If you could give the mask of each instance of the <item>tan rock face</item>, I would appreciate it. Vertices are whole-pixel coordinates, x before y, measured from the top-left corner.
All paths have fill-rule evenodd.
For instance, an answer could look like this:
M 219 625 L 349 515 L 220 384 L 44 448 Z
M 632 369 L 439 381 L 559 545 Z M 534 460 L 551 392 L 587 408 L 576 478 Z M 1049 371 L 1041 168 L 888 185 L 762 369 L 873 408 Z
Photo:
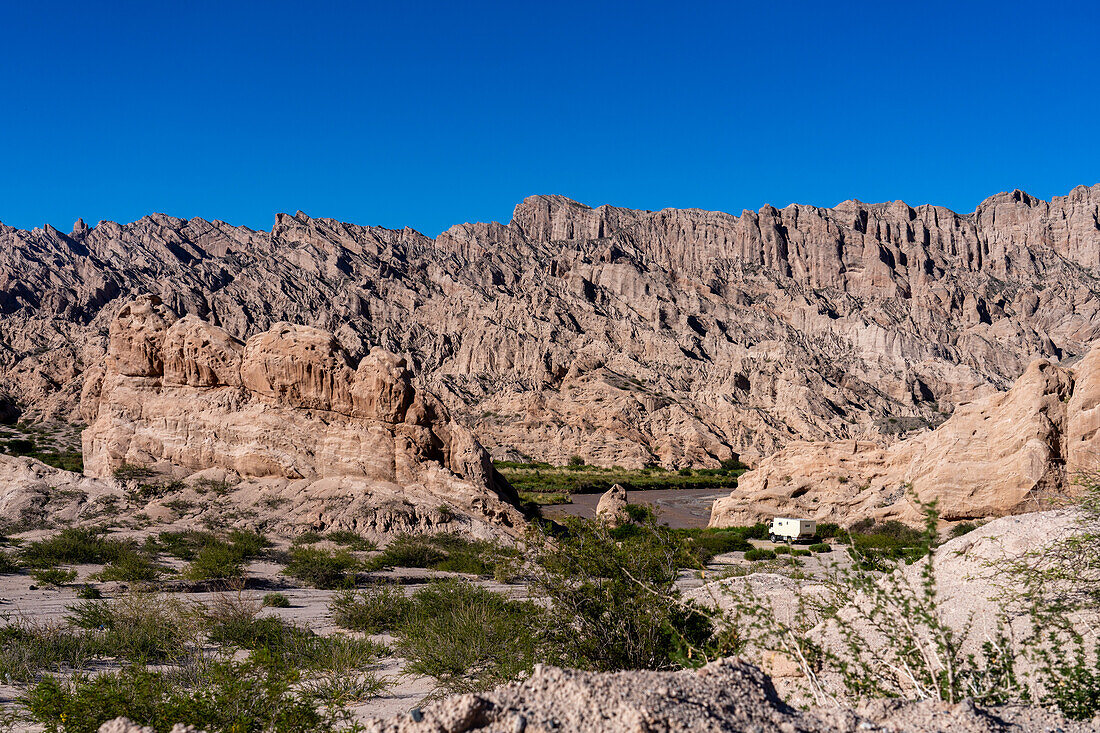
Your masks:
M 1072 494 L 1075 474 L 1100 468 L 1100 440 L 1096 433 L 1100 395 L 1100 348 L 1095 348 L 1072 369 L 1037 359 L 1011 389 L 959 407 L 951 418 L 936 429 L 886 447 L 872 442 L 849 441 L 792 443 L 743 476 L 731 496 L 714 502 L 710 526 L 734 526 L 787 514 L 847 523 L 866 517 L 918 522 L 923 514 L 917 503 L 936 500 L 942 517 L 949 520 L 996 516 L 1033 511 L 1048 505 L 1052 499 Z
M 396 498 L 433 515 L 443 506 L 481 522 L 517 531 L 524 520 L 514 506 L 515 493 L 493 469 L 485 451 L 467 429 L 452 421 L 438 400 L 415 386 L 403 359 L 376 349 L 353 370 L 349 357 L 330 333 L 282 323 L 242 344 L 222 330 L 190 316 L 175 321 L 156 296 L 144 296 L 123 307 L 111 327 L 107 367 L 96 387 L 86 390 L 84 411 L 91 421 L 83 436 L 85 471 L 91 477 L 108 477 L 123 464 L 151 466 L 180 476 L 219 467 L 246 479 L 266 480 L 270 490 L 293 497 L 297 503 L 318 502 L 312 524 L 327 512 L 329 522 L 377 513 L 371 503 Z M 415 519 L 391 520 L 386 524 L 415 525 Z
M 591 208 L 560 196 L 534 196 L 518 204 L 510 224 L 458 224 L 433 240 L 412 231 L 362 227 L 299 214 L 279 216 L 269 232 L 157 214 L 126 225 L 104 222 L 65 235 L 53 228 L 26 231 L 0 226 L 0 390 L 13 395 L 29 417 L 73 417 L 82 385 L 102 377 L 110 322 L 134 293 L 156 293 L 174 313 L 188 313 L 224 331 L 222 348 L 202 352 L 212 361 L 183 374 L 180 364 L 154 364 L 155 343 L 140 338 L 135 349 L 115 343 L 120 373 L 159 378 L 158 368 L 174 370 L 168 379 L 197 388 L 235 374 L 235 339 L 263 352 L 269 347 L 302 349 L 295 374 L 257 354 L 246 374 L 260 394 L 318 406 L 350 398 L 325 380 L 366 358 L 376 346 L 400 356 L 451 413 L 471 426 L 495 455 L 564 462 L 576 454 L 597 465 L 713 465 L 737 452 L 753 464 L 795 440 L 890 441 L 941 422 L 956 406 L 1009 387 L 1036 357 L 1057 361 L 1081 356 L 1100 335 L 1100 185 L 1045 202 L 1019 192 L 996 195 L 965 216 L 940 207 L 844 202 L 830 209 L 799 205 L 730 214 L 693 210 L 636 211 L 606 206 Z M 403 422 L 403 380 L 387 377 L 399 392 L 361 409 Z M 173 343 L 173 354 L 192 353 L 204 334 L 194 322 Z M 159 334 L 164 313 L 132 311 L 124 317 Z

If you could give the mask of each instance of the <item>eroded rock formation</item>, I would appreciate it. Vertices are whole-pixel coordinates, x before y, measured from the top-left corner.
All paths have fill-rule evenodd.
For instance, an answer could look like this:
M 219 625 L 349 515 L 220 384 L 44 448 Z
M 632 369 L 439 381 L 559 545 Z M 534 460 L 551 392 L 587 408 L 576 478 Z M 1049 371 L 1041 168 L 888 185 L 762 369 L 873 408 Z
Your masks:
M 846 202 L 830 209 L 799 205 L 730 214 L 693 210 L 636 211 L 605 206 L 593 209 L 559 196 L 533 196 L 516 207 L 511 223 L 456 225 L 433 240 L 412 231 L 357 226 L 300 214 L 279 216 L 270 232 L 154 214 L 131 224 L 78 225 L 67 235 L 51 227 L 26 231 L 0 226 L 0 382 L 30 417 L 72 417 L 80 387 L 108 350 L 107 328 L 123 301 L 141 292 L 157 293 L 175 312 L 193 314 L 243 342 L 284 320 L 330 331 L 355 364 L 377 346 L 404 356 L 426 385 L 499 456 L 530 457 L 562 464 L 573 454 L 599 465 L 713 465 L 737 452 L 753 463 L 793 440 L 894 440 L 901 434 L 937 424 L 954 406 L 1010 385 L 1036 357 L 1059 361 L 1079 355 L 1100 335 L 1100 185 L 1045 202 L 1018 191 L 993 196 L 967 216 L 940 207 Z M 218 372 L 213 363 L 176 378 L 201 381 Z
M 179 319 L 157 296 L 143 296 L 122 306 L 110 329 L 107 359 L 85 382 L 81 411 L 89 425 L 82 435 L 86 475 L 107 479 L 121 466 L 134 465 L 182 476 L 210 470 L 245 480 L 239 489 L 272 494 L 289 504 L 300 523 L 351 527 L 369 531 L 416 529 L 421 517 L 438 515 L 441 507 L 480 523 L 517 531 L 524 520 L 514 506 L 516 494 L 494 470 L 488 456 L 469 430 L 450 419 L 447 409 L 432 395 L 416 386 L 404 360 L 377 347 L 355 365 L 333 335 L 317 328 L 280 323 L 242 343 L 221 329 L 190 315 Z
M 1100 346 L 1071 368 L 1036 359 L 1010 389 L 958 407 L 951 418 L 934 430 L 887 446 L 865 441 L 795 442 L 763 461 L 758 468 L 743 475 L 731 496 L 715 501 L 710 524 L 717 527 L 750 523 L 780 515 L 802 516 L 847 524 L 863 518 L 896 519 L 918 524 L 923 514 L 919 504 L 935 500 L 943 520 L 960 520 L 1035 511 L 1073 493 L 1073 482 L 1079 474 L 1100 469 L 1100 409 Z

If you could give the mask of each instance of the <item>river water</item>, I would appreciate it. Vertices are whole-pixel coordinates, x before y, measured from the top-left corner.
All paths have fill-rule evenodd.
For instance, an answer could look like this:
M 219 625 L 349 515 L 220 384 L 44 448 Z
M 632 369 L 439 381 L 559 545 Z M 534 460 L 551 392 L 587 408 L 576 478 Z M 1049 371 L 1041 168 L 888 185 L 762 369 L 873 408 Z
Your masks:
M 632 504 L 649 504 L 655 507 L 660 522 L 674 528 L 688 528 L 705 527 L 709 522 L 711 507 L 715 499 L 729 495 L 730 489 L 720 490 L 712 489 L 650 490 L 628 491 L 628 501 Z M 572 503 L 543 507 L 543 514 L 551 519 L 567 516 L 593 517 L 601 494 L 572 494 Z

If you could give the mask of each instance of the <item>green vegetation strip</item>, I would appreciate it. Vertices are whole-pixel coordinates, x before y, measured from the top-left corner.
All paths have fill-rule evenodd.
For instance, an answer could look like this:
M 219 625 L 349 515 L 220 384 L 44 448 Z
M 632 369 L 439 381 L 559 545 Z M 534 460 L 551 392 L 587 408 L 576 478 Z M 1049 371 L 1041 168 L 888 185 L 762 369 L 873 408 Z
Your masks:
M 494 464 L 497 469 L 525 499 L 541 504 L 566 503 L 571 494 L 604 493 L 617 483 L 629 490 L 708 489 L 731 489 L 736 486 L 738 477 L 747 469 L 738 462 L 729 460 L 719 468 L 670 470 L 658 467 L 649 467 L 641 469 L 605 468 L 574 462 L 564 466 L 556 466 L 546 463 L 523 463 L 498 461 Z

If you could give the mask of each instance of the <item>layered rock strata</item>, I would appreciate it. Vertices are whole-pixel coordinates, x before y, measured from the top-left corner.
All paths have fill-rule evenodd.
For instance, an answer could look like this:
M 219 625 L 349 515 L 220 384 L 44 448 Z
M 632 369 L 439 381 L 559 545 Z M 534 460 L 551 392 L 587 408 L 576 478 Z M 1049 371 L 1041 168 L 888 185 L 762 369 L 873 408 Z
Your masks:
M 958 407 L 952 417 L 936 429 L 886 447 L 866 441 L 793 442 L 741 477 L 731 496 L 715 501 L 710 522 L 712 527 L 735 526 L 786 514 L 848 524 L 864 518 L 899 519 L 916 525 L 924 515 L 920 505 L 935 501 L 943 520 L 961 520 L 1030 512 L 1046 507 L 1075 493 L 1074 483 L 1080 476 L 1100 469 L 1100 348 L 1095 348 L 1071 368 L 1036 359 L 1010 389 Z
M 896 440 L 900 435 L 938 424 L 956 405 L 1009 386 L 1036 357 L 1059 361 L 1079 355 L 1100 335 L 1100 185 L 1044 202 L 1019 191 L 995 195 L 964 216 L 941 207 L 844 202 L 831 209 L 796 205 L 730 214 L 697 210 L 638 211 L 605 206 L 593 209 L 560 196 L 532 196 L 516 207 L 510 224 L 458 224 L 432 240 L 413 231 L 363 227 L 299 214 L 279 216 L 269 232 L 203 220 L 153 215 L 129 224 L 79 222 L 68 235 L 51 227 L 29 231 L 0 226 L 0 391 L 8 391 L 28 418 L 73 418 L 80 386 L 107 351 L 107 328 L 124 301 L 140 292 L 155 292 L 176 312 L 197 315 L 242 342 L 284 320 L 330 331 L 356 364 L 377 346 L 401 355 L 450 410 L 472 427 L 496 455 L 563 463 L 576 454 L 597 465 L 712 465 L 737 453 L 753 463 L 795 440 Z
M 315 328 L 281 323 L 243 343 L 220 328 L 190 315 L 179 319 L 157 296 L 143 296 L 122 306 L 111 326 L 107 359 L 85 382 L 81 411 L 88 425 L 82 436 L 86 474 L 106 479 L 123 466 L 139 466 L 180 476 L 215 470 L 220 481 L 244 479 L 240 490 L 279 497 L 311 525 L 347 526 L 368 531 L 413 530 L 425 515 L 438 515 L 441 507 L 479 523 L 517 532 L 524 520 L 515 507 L 516 494 L 493 468 L 488 456 L 469 430 L 455 422 L 438 399 L 415 385 L 404 360 L 377 347 L 355 365 L 332 334 Z

